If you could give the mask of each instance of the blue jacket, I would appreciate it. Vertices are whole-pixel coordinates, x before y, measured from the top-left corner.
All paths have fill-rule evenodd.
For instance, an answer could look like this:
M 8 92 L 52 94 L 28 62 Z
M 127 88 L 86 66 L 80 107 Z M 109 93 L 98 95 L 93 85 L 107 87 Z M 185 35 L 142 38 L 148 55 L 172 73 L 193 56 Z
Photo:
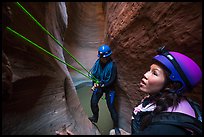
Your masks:
M 114 84 L 116 80 L 117 74 L 117 68 L 115 62 L 111 61 L 113 60 L 111 59 L 105 64 L 100 61 L 100 59 L 98 59 L 95 63 L 91 70 L 90 69 L 91 74 L 95 77 L 100 81 L 100 85 L 103 85 L 103 88 L 107 88 L 110 89 L 114 88 Z

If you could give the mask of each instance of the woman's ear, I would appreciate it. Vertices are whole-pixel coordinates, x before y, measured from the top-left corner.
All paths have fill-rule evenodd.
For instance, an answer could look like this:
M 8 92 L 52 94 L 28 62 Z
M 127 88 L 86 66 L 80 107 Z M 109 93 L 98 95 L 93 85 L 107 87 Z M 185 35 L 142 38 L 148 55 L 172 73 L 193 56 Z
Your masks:
M 164 88 L 165 91 L 174 92 L 179 89 L 181 88 L 182 84 L 179 82 L 168 82 Z

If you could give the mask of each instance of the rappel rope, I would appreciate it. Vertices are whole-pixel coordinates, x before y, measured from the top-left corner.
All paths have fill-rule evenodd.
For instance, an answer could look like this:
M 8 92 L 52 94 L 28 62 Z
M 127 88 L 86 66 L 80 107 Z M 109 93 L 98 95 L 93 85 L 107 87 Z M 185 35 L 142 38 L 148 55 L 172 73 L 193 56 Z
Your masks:
M 70 68 L 81 74 L 91 80 L 98 84 L 99 82 L 83 65 L 64 47 L 54 36 L 39 23 L 25 8 L 18 2 L 16 2 L 19 7 L 28 15 L 30 16 L 28 17 L 31 17 L 34 22 L 45 32 L 62 48 L 83 68 L 87 73 L 88 71 L 88 75 L 84 74 L 83 72 L 69 64 L 64 61 L 50 52 L 33 42 L 19 33 L 9 27 L 6 27 L 6 29 L 18 36 L 25 40 L 26 41 L 30 43 L 39 49 L 43 51 L 47 54 L 51 56 L 57 60 L 64 64 Z M 103 100 L 106 98 L 102 97 Z
M 90 77 L 89 76 L 85 74 L 81 71 L 69 64 L 64 61 L 50 52 L 43 48 L 37 44 L 33 42 L 27 38 L 17 32 L 9 27 L 6 27 L 7 30 L 15 34 L 15 35 L 20 37 L 26 41 L 33 45 L 39 49 L 43 51 L 47 54 L 53 57 L 62 63 L 74 70 L 83 75 L 91 80 L 96 81 Z M 102 97 L 103 100 L 106 100 L 104 99 L 106 98 Z
M 18 36 L 25 40 L 26 41 L 30 43 L 39 49 L 43 51 L 47 54 L 53 57 L 62 63 L 66 65 L 72 69 L 83 75 L 91 80 L 95 81 L 95 79 L 93 79 L 87 75 L 85 74 L 81 71 L 69 64 L 64 61 L 50 52 L 38 45 L 22 35 L 17 32 L 9 27 L 6 27 L 6 29 Z
M 78 63 L 88 74 L 89 75 L 91 76 L 94 82 L 98 84 L 99 82 L 85 67 L 68 51 L 54 36 L 46 29 L 44 28 L 46 27 L 43 27 L 30 13 L 18 2 L 16 2 L 19 7 L 28 15 L 29 15 L 29 18 L 30 16 L 32 20 L 45 32 L 58 44 L 62 49 L 63 47 L 63 51 L 64 50 Z

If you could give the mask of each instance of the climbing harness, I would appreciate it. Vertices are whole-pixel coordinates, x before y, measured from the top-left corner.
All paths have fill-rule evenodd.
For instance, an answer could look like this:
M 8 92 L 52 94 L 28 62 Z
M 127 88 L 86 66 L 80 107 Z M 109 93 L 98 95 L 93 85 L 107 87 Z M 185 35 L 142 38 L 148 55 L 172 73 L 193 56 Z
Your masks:
M 28 17 L 31 17 L 34 22 L 45 32 L 62 48 L 64 50 L 81 66 L 87 73 L 88 71 L 88 75 L 85 74 L 81 71 L 77 69 L 71 65 L 67 63 L 51 53 L 40 46 L 33 42 L 27 38 L 23 36 L 14 30 L 9 27 L 6 27 L 6 29 L 15 34 L 18 36 L 19 36 L 30 43 L 43 51 L 49 55 L 53 57 L 59 61 L 63 63 L 74 70 L 88 78 L 98 84 L 99 82 L 83 65 L 65 48 L 54 36 L 39 23 L 25 8 L 18 2 L 16 2 L 19 7 L 28 15 L 30 16 Z

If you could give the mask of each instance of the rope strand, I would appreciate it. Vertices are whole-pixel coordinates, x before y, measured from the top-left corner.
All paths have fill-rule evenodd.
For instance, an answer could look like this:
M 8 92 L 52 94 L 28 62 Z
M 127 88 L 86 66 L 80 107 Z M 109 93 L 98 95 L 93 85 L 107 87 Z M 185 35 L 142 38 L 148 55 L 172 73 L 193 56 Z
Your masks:
M 6 29 L 18 36 L 30 43 L 39 49 L 43 51 L 47 54 L 53 57 L 62 63 L 66 65 L 72 69 L 83 75 L 91 80 L 93 80 L 94 82 L 98 82 L 94 79 L 93 79 L 87 75 L 85 74 L 81 71 L 69 64 L 62 60 L 58 57 L 53 54 L 40 46 L 30 40 L 17 32 L 9 27 L 6 27 Z
M 46 28 L 42 26 L 29 12 L 18 2 L 16 2 L 19 7 L 28 15 L 32 18 L 32 21 L 33 19 L 35 23 L 45 32 L 60 46 L 62 48 L 77 62 L 87 73 L 93 77 L 94 81 L 96 81 L 98 84 L 99 82 L 86 68 L 72 55 L 59 41 L 46 29 L 44 29 Z

